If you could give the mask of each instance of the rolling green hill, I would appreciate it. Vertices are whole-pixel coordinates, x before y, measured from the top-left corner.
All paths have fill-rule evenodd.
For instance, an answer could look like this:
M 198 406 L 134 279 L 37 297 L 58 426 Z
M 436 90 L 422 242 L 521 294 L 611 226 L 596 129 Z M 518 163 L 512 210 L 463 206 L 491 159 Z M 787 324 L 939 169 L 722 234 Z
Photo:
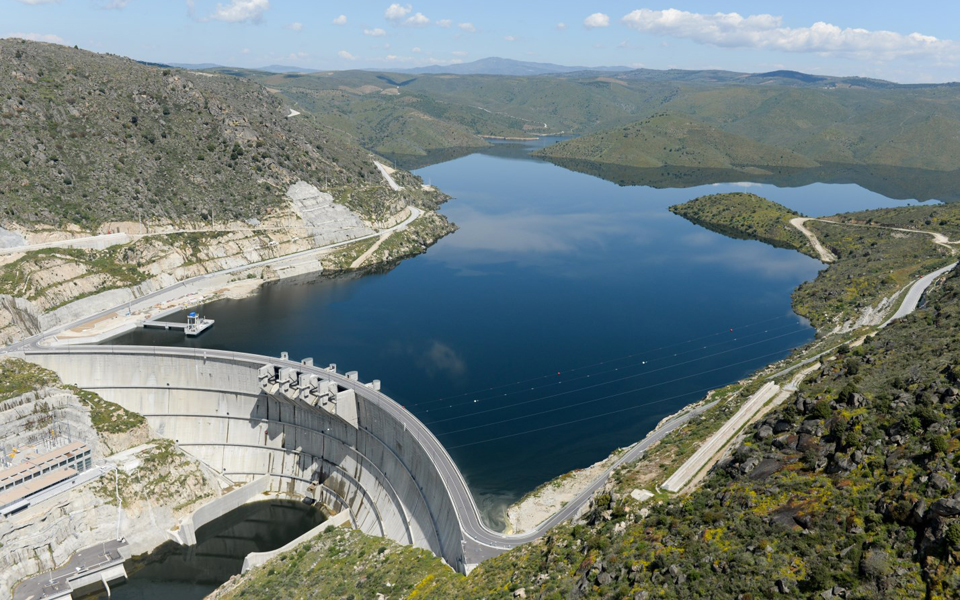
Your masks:
M 786 71 L 758 74 L 717 71 L 631 71 L 624 73 L 583 72 L 533 76 L 406 74 L 359 71 L 278 74 L 222 68 L 213 71 L 252 79 L 285 96 L 291 102 L 311 112 L 320 121 L 371 150 L 416 164 L 452 149 L 484 146 L 483 136 L 515 138 L 553 134 L 582 135 L 584 139 L 541 151 L 543 157 L 645 167 L 661 164 L 674 167 L 721 168 L 728 164 L 786 165 L 807 168 L 822 166 L 884 166 L 949 172 L 960 168 L 960 87 L 953 85 L 908 86 L 868 79 L 815 76 Z M 688 122 L 678 132 L 677 124 L 650 138 L 634 137 L 608 150 L 610 157 L 598 151 L 598 145 L 663 114 Z M 670 153 L 664 137 L 682 136 L 694 155 Z M 731 149 L 742 149 L 742 155 L 731 154 Z
M 753 141 L 747 137 L 732 134 L 682 115 L 658 114 L 646 119 L 626 126 L 555 144 L 537 152 L 542 155 L 562 159 L 574 159 L 647 168 L 670 166 L 701 168 L 731 168 L 747 166 L 778 167 L 815 167 L 816 163 L 796 153 Z

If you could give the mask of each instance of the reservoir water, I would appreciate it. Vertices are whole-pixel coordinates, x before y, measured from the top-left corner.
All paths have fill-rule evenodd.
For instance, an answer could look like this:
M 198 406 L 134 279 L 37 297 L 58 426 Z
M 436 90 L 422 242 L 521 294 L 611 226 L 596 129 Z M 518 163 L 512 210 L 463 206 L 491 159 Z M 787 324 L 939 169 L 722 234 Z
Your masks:
M 638 441 L 665 416 L 702 397 L 706 390 L 737 380 L 812 339 L 815 332 L 790 310 L 790 292 L 801 282 L 815 277 L 823 265 L 808 256 L 756 242 L 730 239 L 691 224 L 667 211 L 667 207 L 708 193 L 749 190 L 811 216 L 905 204 L 851 184 L 815 184 L 794 188 L 749 184 L 705 185 L 680 189 L 625 187 L 529 157 L 533 144 L 500 144 L 489 150 L 417 170 L 419 175 L 454 198 L 441 209 L 461 229 L 422 254 L 384 273 L 337 279 L 314 278 L 268 285 L 250 299 L 210 303 L 203 310 L 217 325 L 197 339 L 166 331 L 135 331 L 110 343 L 199 346 L 274 355 L 286 350 L 293 359 L 312 356 L 318 364 L 336 363 L 341 371 L 358 370 L 362 380 L 381 379 L 384 392 L 412 410 L 447 446 L 489 519 L 495 522 L 499 509 L 548 479 L 604 458 L 614 449 Z
M 148 554 L 125 561 L 125 567 L 130 577 L 127 583 L 113 587 L 109 596 L 113 600 L 201 600 L 234 575 L 240 573 L 244 559 L 248 553 L 269 551 L 280 547 L 324 522 L 325 518 L 321 511 L 294 500 L 273 499 L 245 504 L 214 520 L 197 530 L 197 546 L 186 548 L 173 542 L 166 542 Z M 100 593 L 87 598 L 107 598 L 108 594 Z

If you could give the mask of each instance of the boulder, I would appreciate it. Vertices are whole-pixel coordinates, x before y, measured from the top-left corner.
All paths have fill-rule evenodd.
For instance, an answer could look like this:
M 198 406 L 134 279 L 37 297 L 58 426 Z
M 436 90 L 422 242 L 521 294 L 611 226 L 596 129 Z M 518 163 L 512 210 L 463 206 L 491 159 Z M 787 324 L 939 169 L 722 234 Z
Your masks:
M 755 468 L 749 473 L 750 479 L 757 480 L 765 479 L 776 472 L 781 468 L 782 464 L 780 461 L 774 458 L 766 458 L 759 461 Z
M 960 499 L 952 498 L 943 498 L 933 503 L 930 508 L 930 513 L 943 517 L 953 517 L 960 516 Z
M 947 490 L 950 486 L 950 480 L 941 473 L 934 473 L 930 478 L 929 482 L 932 487 L 940 491 Z
M 773 426 L 773 434 L 779 434 L 793 430 L 793 424 L 786 420 L 781 419 L 775 422 Z
M 759 457 L 754 456 L 749 458 L 740 465 L 739 469 L 741 473 L 745 475 L 751 473 L 757 466 L 761 461 Z
M 798 436 L 789 432 L 774 439 L 773 444 L 774 447 L 781 450 L 796 450 L 798 443 Z

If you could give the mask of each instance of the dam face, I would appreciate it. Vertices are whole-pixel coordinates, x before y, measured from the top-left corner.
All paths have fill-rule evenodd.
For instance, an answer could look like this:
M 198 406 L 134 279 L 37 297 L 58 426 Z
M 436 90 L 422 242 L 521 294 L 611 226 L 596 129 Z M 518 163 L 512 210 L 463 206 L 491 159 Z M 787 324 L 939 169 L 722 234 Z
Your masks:
M 466 572 L 476 560 L 464 560 L 464 537 L 451 489 L 450 478 L 463 478 L 443 466 L 450 457 L 439 447 L 445 460 L 436 460 L 438 443 L 411 414 L 369 385 L 327 369 L 258 355 L 174 348 L 90 346 L 28 352 L 26 359 L 57 372 L 64 381 L 95 392 L 107 400 L 144 415 L 152 429 L 235 482 L 246 483 L 270 475 L 269 489 L 313 496 L 334 512 L 348 511 L 351 521 L 362 531 L 433 551 L 459 572 Z

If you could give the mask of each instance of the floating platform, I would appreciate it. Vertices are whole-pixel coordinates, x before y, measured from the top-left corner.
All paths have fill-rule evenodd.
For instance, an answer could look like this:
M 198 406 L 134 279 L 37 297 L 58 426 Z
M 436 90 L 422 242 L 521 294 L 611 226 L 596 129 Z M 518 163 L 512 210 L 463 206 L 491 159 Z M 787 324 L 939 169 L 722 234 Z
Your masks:
M 215 320 L 202 317 L 197 315 L 197 313 L 189 313 L 186 323 L 156 320 L 149 320 L 142 323 L 143 328 L 163 329 L 170 330 L 174 329 L 183 331 L 188 336 L 197 336 L 214 325 Z

